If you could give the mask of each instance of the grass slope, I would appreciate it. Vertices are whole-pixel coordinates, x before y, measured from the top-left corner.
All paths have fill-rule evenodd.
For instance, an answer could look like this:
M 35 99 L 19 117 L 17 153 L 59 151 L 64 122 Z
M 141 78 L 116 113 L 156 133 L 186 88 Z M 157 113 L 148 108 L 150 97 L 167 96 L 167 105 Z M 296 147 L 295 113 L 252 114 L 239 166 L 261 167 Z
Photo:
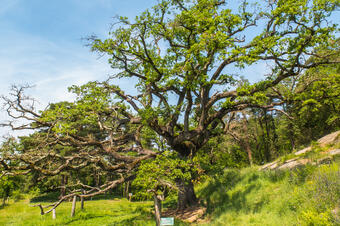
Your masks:
M 258 168 L 250 168 L 239 170 L 226 170 L 220 174 L 210 178 L 198 187 L 198 193 L 207 209 L 207 213 L 208 223 L 199 225 L 290 225 L 340 225 L 340 217 L 339 213 L 340 203 L 340 174 L 339 159 L 337 161 L 329 165 L 314 166 L 310 165 L 293 170 L 279 171 L 259 171 Z

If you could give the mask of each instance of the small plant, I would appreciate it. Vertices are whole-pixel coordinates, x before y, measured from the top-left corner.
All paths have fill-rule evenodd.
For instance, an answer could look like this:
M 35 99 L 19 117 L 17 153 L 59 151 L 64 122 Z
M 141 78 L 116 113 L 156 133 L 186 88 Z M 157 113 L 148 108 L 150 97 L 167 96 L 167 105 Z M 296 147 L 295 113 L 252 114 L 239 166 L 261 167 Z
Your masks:
M 300 222 L 302 225 L 315 226 L 332 226 L 334 221 L 334 218 L 330 212 L 331 211 L 327 211 L 322 213 L 315 212 L 317 211 L 307 210 L 309 211 L 304 211 L 302 214 L 302 221 Z

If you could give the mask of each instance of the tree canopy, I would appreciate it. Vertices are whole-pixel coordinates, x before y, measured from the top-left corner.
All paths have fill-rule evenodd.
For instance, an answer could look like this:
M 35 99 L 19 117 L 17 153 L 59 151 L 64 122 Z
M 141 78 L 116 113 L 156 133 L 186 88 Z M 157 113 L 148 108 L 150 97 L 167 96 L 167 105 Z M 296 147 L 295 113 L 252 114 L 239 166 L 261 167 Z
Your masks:
M 273 110 L 284 103 L 281 95 L 276 93 L 273 87 L 289 77 L 297 76 L 307 69 L 326 64 L 333 63 L 332 59 L 323 55 L 318 55 L 315 49 L 324 46 L 330 49 L 330 55 L 335 54 L 338 49 L 331 41 L 337 26 L 328 22 L 328 18 L 339 3 L 335 1 L 271 1 L 254 4 L 243 1 L 237 10 L 232 9 L 232 5 L 225 1 L 212 0 L 196 1 L 173 0 L 161 2 L 132 21 L 120 16 L 116 24 L 110 33 L 110 37 L 104 40 L 92 37 L 92 50 L 110 56 L 109 62 L 114 69 L 118 69 L 117 78 L 136 78 L 137 95 L 130 95 L 108 81 L 97 85 L 104 90 L 109 90 L 123 100 L 137 112 L 141 123 L 145 123 L 166 139 L 168 145 L 183 156 L 188 156 L 198 150 L 212 137 L 218 135 L 225 124 L 222 119 L 229 113 L 252 107 Z M 270 67 L 270 73 L 262 75 L 264 80 L 253 84 L 245 83 L 237 86 L 240 81 L 232 70 L 246 68 L 257 63 L 267 63 Z M 245 74 L 240 76 L 247 78 L 260 75 Z M 314 61 L 307 60 L 313 55 Z

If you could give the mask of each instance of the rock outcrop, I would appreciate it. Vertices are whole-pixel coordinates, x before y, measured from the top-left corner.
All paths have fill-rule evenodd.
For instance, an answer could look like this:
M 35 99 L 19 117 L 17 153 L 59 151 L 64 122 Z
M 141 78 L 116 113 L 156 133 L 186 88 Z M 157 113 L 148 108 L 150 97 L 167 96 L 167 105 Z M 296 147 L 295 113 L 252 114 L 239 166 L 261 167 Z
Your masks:
M 308 164 L 328 164 L 332 162 L 336 156 L 340 156 L 340 149 L 336 148 L 340 142 L 340 130 L 327 135 L 321 138 L 317 141 L 319 148 L 325 149 L 318 154 L 320 155 L 319 159 L 311 159 L 307 157 L 308 153 L 313 151 L 313 147 L 311 146 L 305 148 L 294 153 L 295 157 L 292 158 L 285 161 L 275 160 L 275 161 L 262 166 L 259 170 L 264 170 L 287 169 L 291 169 L 299 167 Z

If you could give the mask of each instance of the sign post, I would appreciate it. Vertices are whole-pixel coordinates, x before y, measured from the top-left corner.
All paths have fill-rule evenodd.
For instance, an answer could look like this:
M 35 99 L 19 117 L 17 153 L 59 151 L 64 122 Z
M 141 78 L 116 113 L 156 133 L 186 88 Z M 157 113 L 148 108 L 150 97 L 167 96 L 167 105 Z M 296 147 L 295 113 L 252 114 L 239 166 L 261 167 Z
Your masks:
M 161 220 L 160 225 L 163 226 L 169 226 L 174 225 L 174 218 L 173 217 L 169 217 L 167 218 L 161 218 Z

